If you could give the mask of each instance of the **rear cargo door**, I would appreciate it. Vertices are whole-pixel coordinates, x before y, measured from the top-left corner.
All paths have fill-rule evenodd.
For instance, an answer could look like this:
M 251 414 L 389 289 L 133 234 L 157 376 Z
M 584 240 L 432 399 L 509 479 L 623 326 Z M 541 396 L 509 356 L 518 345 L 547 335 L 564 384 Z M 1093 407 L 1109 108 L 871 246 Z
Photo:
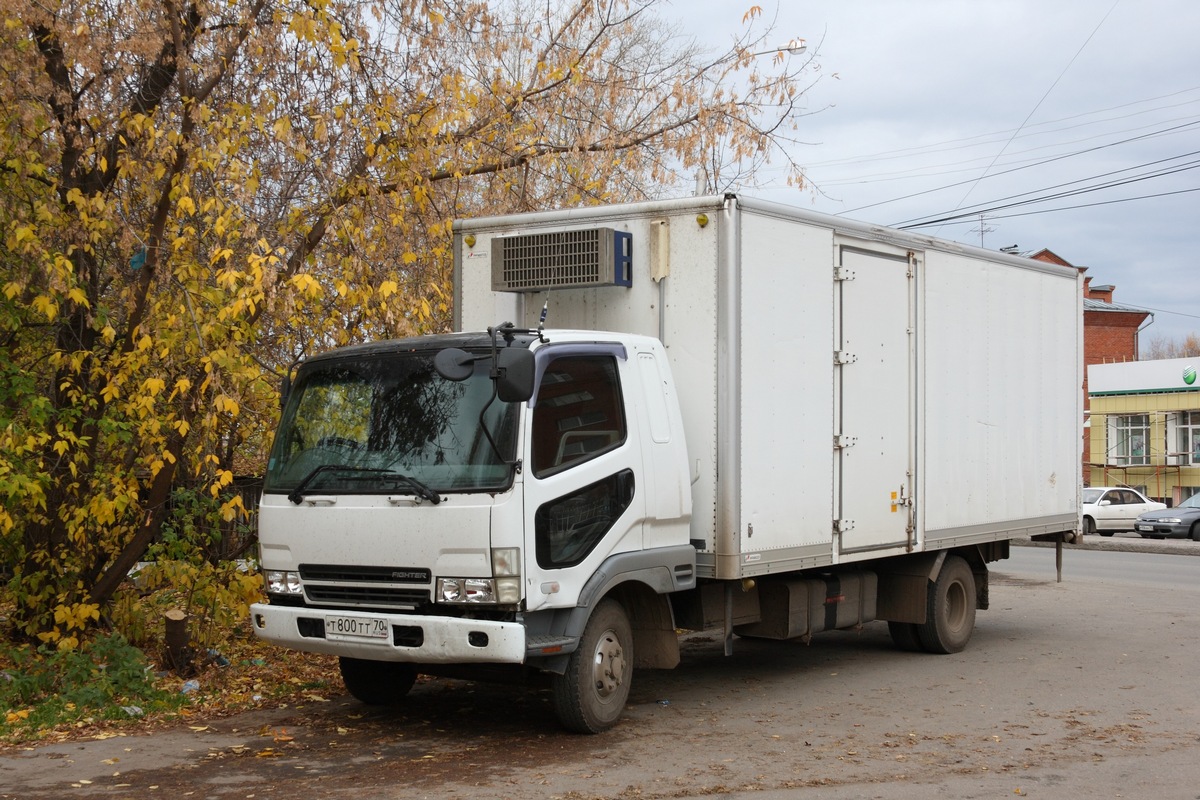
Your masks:
M 881 252 L 844 245 L 838 247 L 838 266 L 835 296 L 835 432 L 834 441 L 835 505 L 839 510 L 833 523 L 840 554 L 903 546 L 911 542 L 915 462 L 915 296 L 917 258 L 898 252 Z

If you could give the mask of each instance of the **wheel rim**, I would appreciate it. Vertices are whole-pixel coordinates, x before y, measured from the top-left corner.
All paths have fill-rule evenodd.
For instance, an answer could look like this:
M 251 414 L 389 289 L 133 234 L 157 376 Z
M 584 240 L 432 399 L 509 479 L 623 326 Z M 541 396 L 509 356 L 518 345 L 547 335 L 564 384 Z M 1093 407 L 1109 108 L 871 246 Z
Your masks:
M 613 629 L 607 629 L 599 636 L 593 659 L 593 684 L 599 697 L 606 699 L 618 691 L 623 684 L 625 667 L 625 660 L 623 648 L 617 635 Z
M 955 632 L 960 631 L 965 624 L 967 615 L 967 601 L 965 588 L 961 582 L 956 581 L 947 587 L 946 604 L 946 619 L 948 627 Z

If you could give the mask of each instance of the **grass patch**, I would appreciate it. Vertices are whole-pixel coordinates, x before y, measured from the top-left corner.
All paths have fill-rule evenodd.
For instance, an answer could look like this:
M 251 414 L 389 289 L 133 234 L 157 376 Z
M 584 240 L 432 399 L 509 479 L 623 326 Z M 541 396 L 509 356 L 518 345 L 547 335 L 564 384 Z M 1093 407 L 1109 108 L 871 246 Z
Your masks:
M 321 702 L 344 692 L 334 657 L 285 650 L 265 643 L 248 633 L 227 638 L 221 650 L 222 660 L 204 662 L 196 673 L 186 678 L 168 672 L 117 634 L 104 634 L 80 650 L 71 652 L 0 646 L 0 748 L 117 735 L 131 735 L 178 724 L 190 724 L 251 710 Z M 188 680 L 199 686 L 183 691 Z
M 46 647 L 6 647 L 0 650 L 0 708 L 8 709 L 0 723 L 0 738 L 11 741 L 44 730 L 66 725 L 90 724 L 102 720 L 136 719 L 151 714 L 174 711 L 182 705 L 183 697 L 159 685 L 152 667 L 141 651 L 129 644 L 117 633 L 98 637 L 76 650 L 60 651 Z

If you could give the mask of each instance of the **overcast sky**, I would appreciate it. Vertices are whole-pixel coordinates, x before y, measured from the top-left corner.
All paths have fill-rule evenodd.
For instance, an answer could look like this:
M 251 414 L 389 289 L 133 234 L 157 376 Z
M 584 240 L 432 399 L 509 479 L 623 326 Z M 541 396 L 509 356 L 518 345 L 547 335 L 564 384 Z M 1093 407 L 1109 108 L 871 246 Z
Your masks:
M 759 0 L 768 17 L 778 12 L 779 42 L 803 36 L 821 66 L 793 152 L 813 184 L 807 191 L 788 190 L 778 181 L 745 193 L 889 226 L 1020 202 L 984 216 L 982 245 L 992 250 L 1015 245 L 1025 254 L 1048 248 L 1077 266 L 1086 266 L 1094 284 L 1116 285 L 1115 301 L 1156 313 L 1141 339 L 1181 338 L 1200 329 L 1200 1 L 1188 0 L 791 0 L 778 9 L 771 0 Z M 699 40 L 726 47 L 750 0 L 675 0 L 661 10 Z M 980 222 L 977 216 L 963 222 L 920 228 L 921 232 L 980 245 Z M 1124 184 L 1036 203 L 1023 201 L 1118 181 Z

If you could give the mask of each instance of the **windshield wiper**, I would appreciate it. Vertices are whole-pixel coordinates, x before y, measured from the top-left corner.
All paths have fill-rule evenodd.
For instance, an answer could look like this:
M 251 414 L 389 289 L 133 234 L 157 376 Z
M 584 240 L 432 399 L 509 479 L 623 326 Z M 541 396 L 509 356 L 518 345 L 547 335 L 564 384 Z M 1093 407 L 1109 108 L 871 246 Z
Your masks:
M 301 503 L 310 484 L 322 473 L 336 471 L 380 475 L 397 480 L 412 488 L 418 496 L 429 501 L 434 504 L 439 504 L 442 499 L 439 493 L 417 479 L 402 473 L 389 469 L 326 464 L 315 468 L 304 477 L 292 492 L 287 495 L 289 501 L 297 505 Z

